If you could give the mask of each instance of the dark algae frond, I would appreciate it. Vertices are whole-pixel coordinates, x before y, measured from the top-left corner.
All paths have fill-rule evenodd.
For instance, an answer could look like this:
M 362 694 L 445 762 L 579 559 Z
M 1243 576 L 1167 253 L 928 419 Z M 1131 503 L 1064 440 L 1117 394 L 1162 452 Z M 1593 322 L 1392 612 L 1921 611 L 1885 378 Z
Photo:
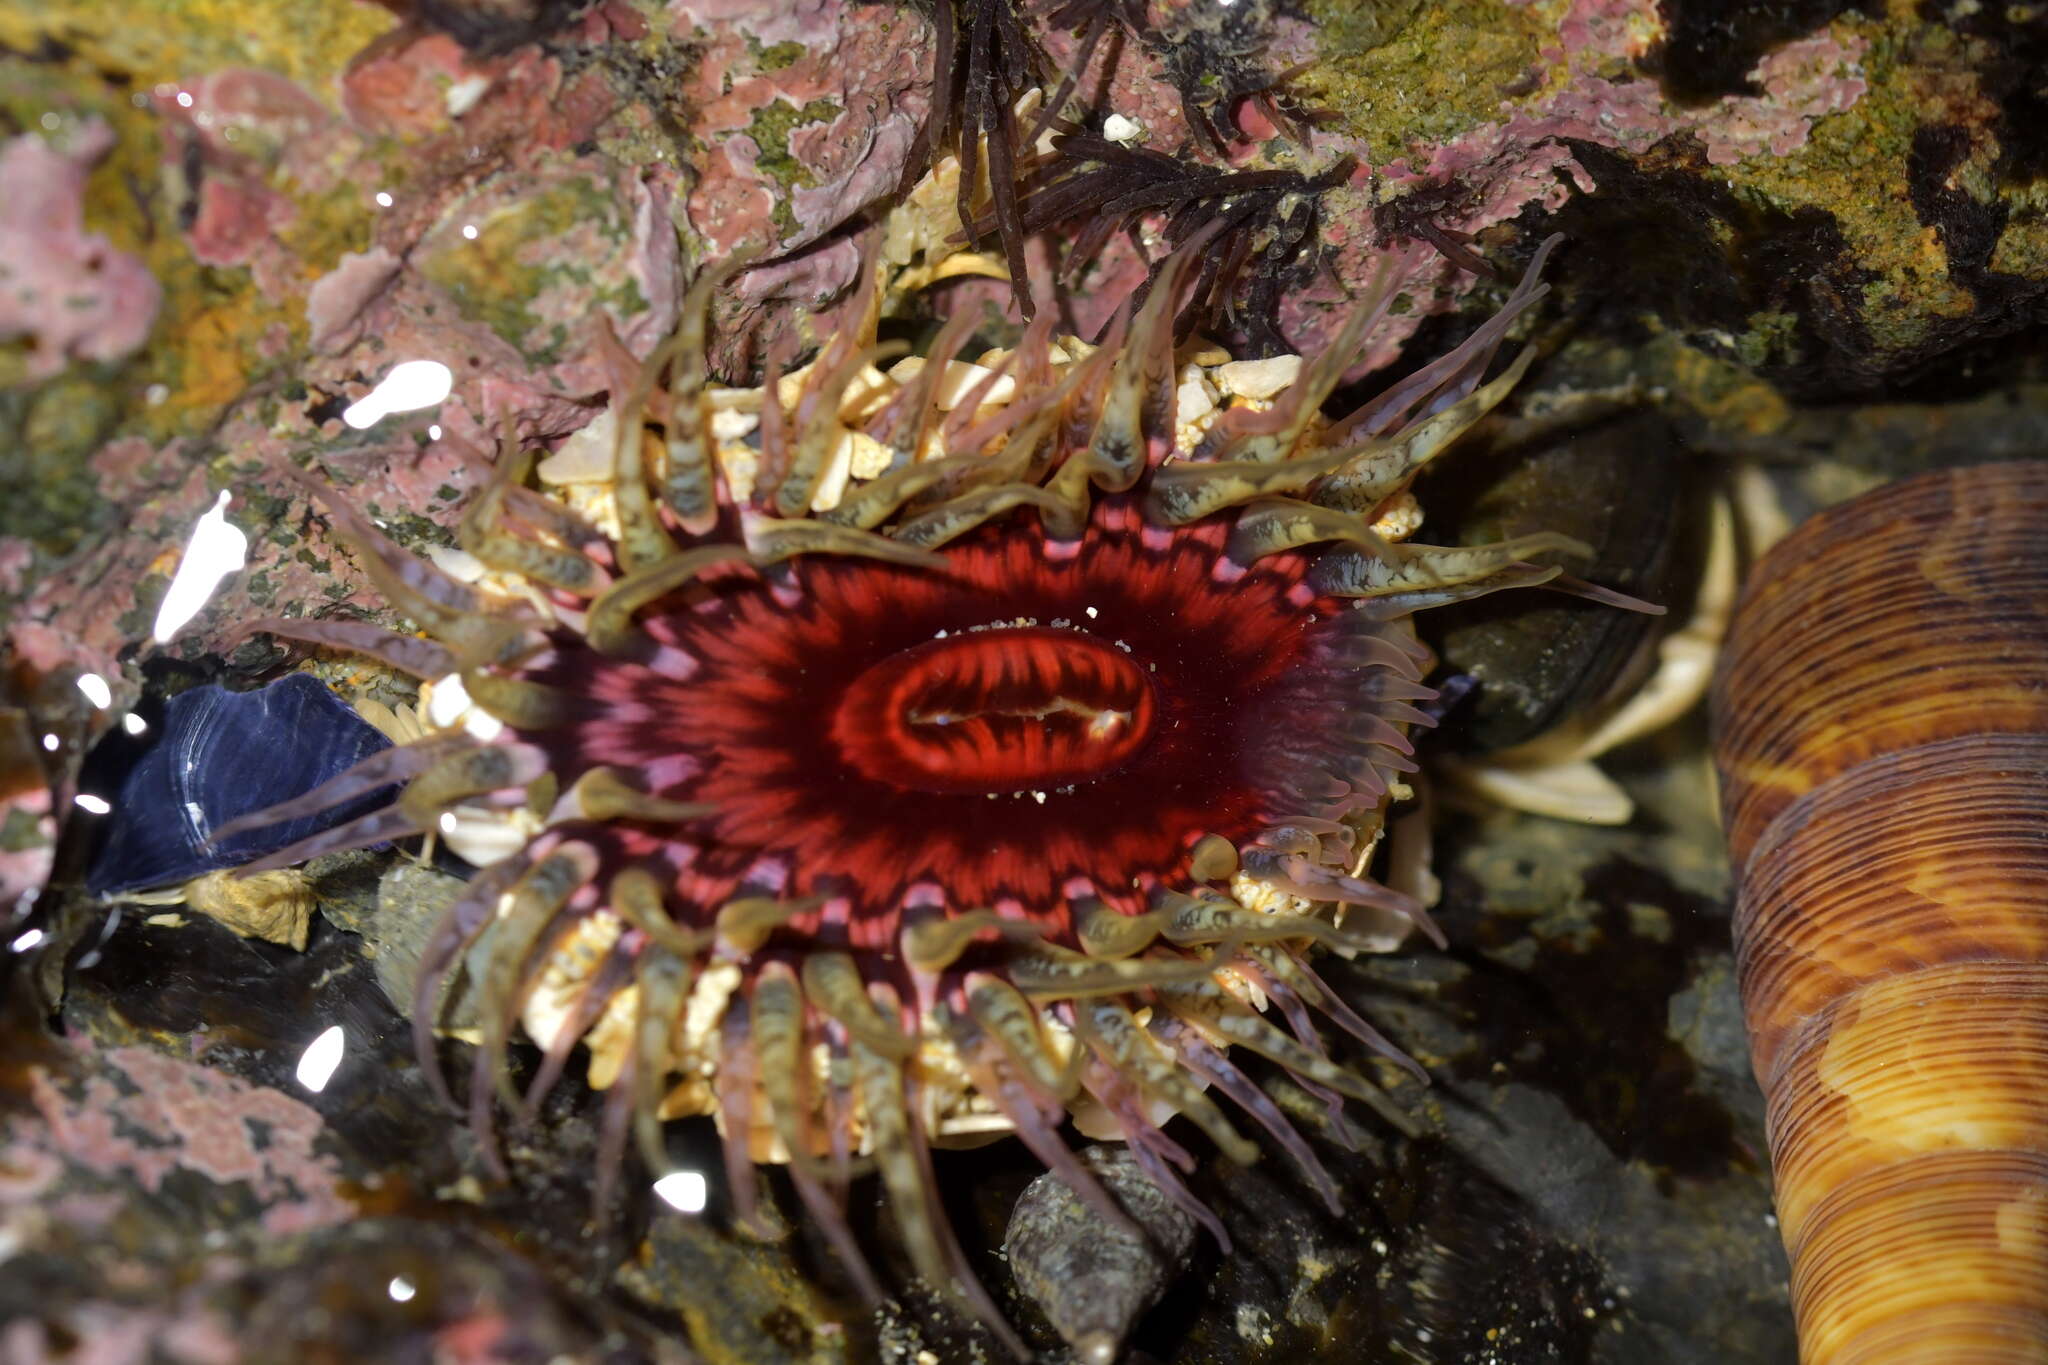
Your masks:
M 1180 93 L 1183 112 L 1190 126 L 1213 154 L 1222 155 L 1226 143 L 1247 137 L 1238 120 L 1238 110 L 1246 101 L 1257 103 L 1280 129 L 1297 142 L 1306 140 L 1307 126 L 1318 119 L 1286 91 L 1286 84 L 1301 68 L 1275 73 L 1262 61 L 1277 6 L 1270 0 L 1193 0 L 1172 7 L 1145 36 L 1148 45 L 1160 56 L 1168 78 Z
M 933 159 L 954 146 L 960 163 L 958 210 L 972 246 L 991 228 L 1002 246 L 1018 306 L 1028 318 L 1034 306 L 1026 284 L 1017 185 L 1016 150 L 1020 142 L 1014 105 L 1035 86 L 1039 55 L 1011 0 L 937 0 L 934 6 L 935 42 L 934 95 L 927 138 Z M 984 148 L 988 157 L 987 176 L 992 194 L 988 219 L 977 222 L 973 210 Z
M 1167 243 L 1176 247 L 1210 221 L 1224 225 L 1174 329 L 1179 339 L 1227 314 L 1240 282 L 1247 285 L 1246 308 L 1239 321 L 1259 355 L 1286 350 L 1273 321 L 1280 295 L 1313 275 L 1317 195 L 1349 174 L 1349 161 L 1315 178 L 1284 170 L 1235 171 L 1148 149 L 1126 148 L 1093 135 L 1071 134 L 1059 142 L 1051 162 L 1032 166 L 1030 149 L 1057 120 L 1102 41 L 1116 28 L 1159 53 L 1197 138 L 1215 155 L 1246 136 L 1236 115 L 1244 101 L 1256 101 L 1288 135 L 1301 141 L 1314 117 L 1283 93 L 1289 73 L 1271 74 L 1258 62 L 1271 24 L 1264 0 L 1201 0 L 1154 22 L 1144 0 L 1047 0 L 1035 17 L 1049 29 L 1076 33 L 1076 52 L 1035 121 L 1020 129 L 1017 105 L 1038 85 L 1047 61 L 1031 35 L 1019 0 L 935 0 L 934 102 L 925 139 L 930 160 L 953 150 L 959 160 L 957 203 L 968 245 L 999 241 L 1019 311 L 1029 319 L 1037 304 L 1027 283 L 1022 243 L 1030 235 L 1098 213 L 1075 245 L 1069 279 L 1116 230 L 1155 210 L 1168 215 Z M 988 203 L 975 212 L 984 178 Z
M 1189 298 L 1176 318 L 1175 337 L 1183 339 L 1197 329 L 1228 320 L 1244 328 L 1252 355 L 1269 355 L 1289 350 L 1276 325 L 1281 295 L 1308 282 L 1319 262 L 1318 220 L 1320 194 L 1347 179 L 1353 165 L 1347 158 L 1314 177 L 1290 170 L 1231 170 L 1141 147 L 1127 147 L 1092 133 L 1072 133 L 1059 140 L 1054 158 L 1028 174 L 1021 185 L 1021 227 L 1026 234 L 1079 224 L 1062 274 L 1071 283 L 1119 229 L 1134 233 L 1140 219 L 1155 212 L 1165 217 L 1165 240 L 1174 248 L 1214 224 L 1216 233 L 1196 270 Z M 1141 302 L 1158 277 L 1164 254 L 1152 266 L 1136 300 Z
M 1134 38 L 1146 32 L 1145 0 L 1051 0 L 1042 10 L 1043 20 L 1049 29 L 1071 32 L 1078 36 L 1075 53 L 1057 88 L 1047 101 L 1028 142 L 1033 142 L 1059 113 L 1085 71 L 1097 47 L 1113 26 L 1120 26 Z

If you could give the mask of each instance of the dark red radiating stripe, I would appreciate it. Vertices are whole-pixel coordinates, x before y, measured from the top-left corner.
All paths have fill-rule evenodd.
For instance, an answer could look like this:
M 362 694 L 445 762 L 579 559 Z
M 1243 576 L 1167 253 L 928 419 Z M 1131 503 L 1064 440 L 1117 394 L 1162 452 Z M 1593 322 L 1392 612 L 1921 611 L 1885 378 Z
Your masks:
M 862 775 L 909 790 L 988 796 L 1090 781 L 1118 769 L 1140 749 L 1151 732 L 1155 701 L 1145 674 L 1129 656 L 1081 631 L 1026 627 L 988 630 L 932 639 L 876 661 L 851 681 L 832 717 L 830 734 L 851 767 Z
M 1362 670 L 1340 662 L 1332 627 L 1346 605 L 1307 593 L 1301 556 L 1277 555 L 1244 569 L 1222 558 L 1229 519 L 1170 531 L 1142 526 L 1129 498 L 1102 502 L 1077 552 L 1052 558 L 1036 525 L 1025 518 L 985 527 L 947 549 L 944 573 L 825 556 L 798 560 L 778 582 L 736 573 L 702 595 L 655 608 L 647 629 L 697 662 L 685 680 L 566 645 L 539 677 L 596 702 L 593 721 L 527 737 L 550 748 L 564 784 L 595 763 L 631 769 L 670 755 L 688 755 L 699 774 L 658 794 L 712 804 L 719 814 L 686 830 L 621 829 L 621 856 L 667 858 L 679 893 L 707 913 L 765 864 L 788 869 L 778 893 L 846 898 L 849 923 L 823 929 L 857 944 L 889 943 L 910 890 L 935 886 L 955 911 L 1002 904 L 1051 924 L 1062 924 L 1077 881 L 1114 906 L 1139 909 L 1152 885 L 1185 883 L 1187 849 L 1206 832 L 1240 842 L 1309 804 L 1291 780 L 1306 753 L 1335 753 L 1352 742 L 1342 716 L 1372 703 Z M 1131 697 L 1129 726 L 1091 741 L 1083 735 L 1087 713 L 1122 710 Z M 945 706 L 980 723 L 948 736 L 932 721 Z M 1075 704 L 1037 730 L 1030 714 L 1057 700 Z

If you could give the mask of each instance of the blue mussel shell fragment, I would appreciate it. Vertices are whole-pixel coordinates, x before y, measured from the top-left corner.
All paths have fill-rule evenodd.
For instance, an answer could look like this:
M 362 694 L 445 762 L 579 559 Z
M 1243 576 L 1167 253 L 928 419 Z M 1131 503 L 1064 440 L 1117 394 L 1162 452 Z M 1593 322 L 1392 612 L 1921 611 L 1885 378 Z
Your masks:
M 233 692 L 212 684 L 188 690 L 167 702 L 159 740 L 128 770 L 108 799 L 113 806 L 87 876 L 88 891 L 101 895 L 178 883 L 217 869 L 239 865 L 390 802 L 392 787 L 373 792 L 319 814 L 237 834 L 209 847 L 207 832 L 238 816 L 299 796 L 392 743 L 315 678 L 295 673 L 254 691 Z

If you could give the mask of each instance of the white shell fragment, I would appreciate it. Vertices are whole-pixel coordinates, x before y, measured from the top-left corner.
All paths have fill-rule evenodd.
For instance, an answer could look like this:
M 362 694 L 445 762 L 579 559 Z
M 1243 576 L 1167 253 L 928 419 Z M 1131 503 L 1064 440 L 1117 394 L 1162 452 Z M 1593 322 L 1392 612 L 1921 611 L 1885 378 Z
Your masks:
M 995 373 L 992 369 L 972 362 L 952 361 L 947 364 L 946 373 L 936 386 L 933 405 L 942 411 L 950 411 L 959 406 L 977 387 Z M 1016 391 L 1014 378 L 1003 374 L 993 382 L 979 400 L 981 406 L 996 406 L 1010 402 Z M 927 361 L 922 357 L 911 356 L 896 363 L 887 374 L 896 385 L 905 385 L 922 373 Z
M 1103 122 L 1103 135 L 1107 140 L 1121 144 L 1128 145 L 1143 138 L 1145 131 L 1143 124 L 1120 114 L 1112 113 Z
M 612 408 L 608 407 L 597 418 L 565 439 L 557 450 L 538 464 L 536 472 L 542 482 L 553 485 L 609 481 L 611 477 L 617 428 L 616 414 Z
M 1282 355 L 1255 360 L 1231 361 L 1215 366 L 1212 373 L 1224 392 L 1232 396 L 1258 400 L 1271 399 L 1297 381 L 1302 365 L 1302 357 L 1295 355 Z
M 1199 422 L 1216 408 L 1216 395 L 1199 366 L 1190 365 L 1184 367 L 1176 396 L 1176 416 L 1178 424 L 1189 425 Z

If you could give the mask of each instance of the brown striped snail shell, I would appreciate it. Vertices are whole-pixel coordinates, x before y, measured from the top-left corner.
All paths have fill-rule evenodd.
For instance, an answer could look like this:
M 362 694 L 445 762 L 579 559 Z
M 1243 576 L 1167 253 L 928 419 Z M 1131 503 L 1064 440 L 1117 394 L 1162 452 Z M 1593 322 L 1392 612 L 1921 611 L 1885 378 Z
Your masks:
M 1941 471 L 1884 488 L 1818 515 L 1777 546 L 1752 572 L 1715 687 L 1714 718 L 1724 817 L 1739 885 L 1735 936 L 1755 1071 L 1766 1095 L 1778 1214 L 1789 1253 L 1802 1360 L 1809 1363 L 2048 1361 L 2048 462 L 2025 462 Z

